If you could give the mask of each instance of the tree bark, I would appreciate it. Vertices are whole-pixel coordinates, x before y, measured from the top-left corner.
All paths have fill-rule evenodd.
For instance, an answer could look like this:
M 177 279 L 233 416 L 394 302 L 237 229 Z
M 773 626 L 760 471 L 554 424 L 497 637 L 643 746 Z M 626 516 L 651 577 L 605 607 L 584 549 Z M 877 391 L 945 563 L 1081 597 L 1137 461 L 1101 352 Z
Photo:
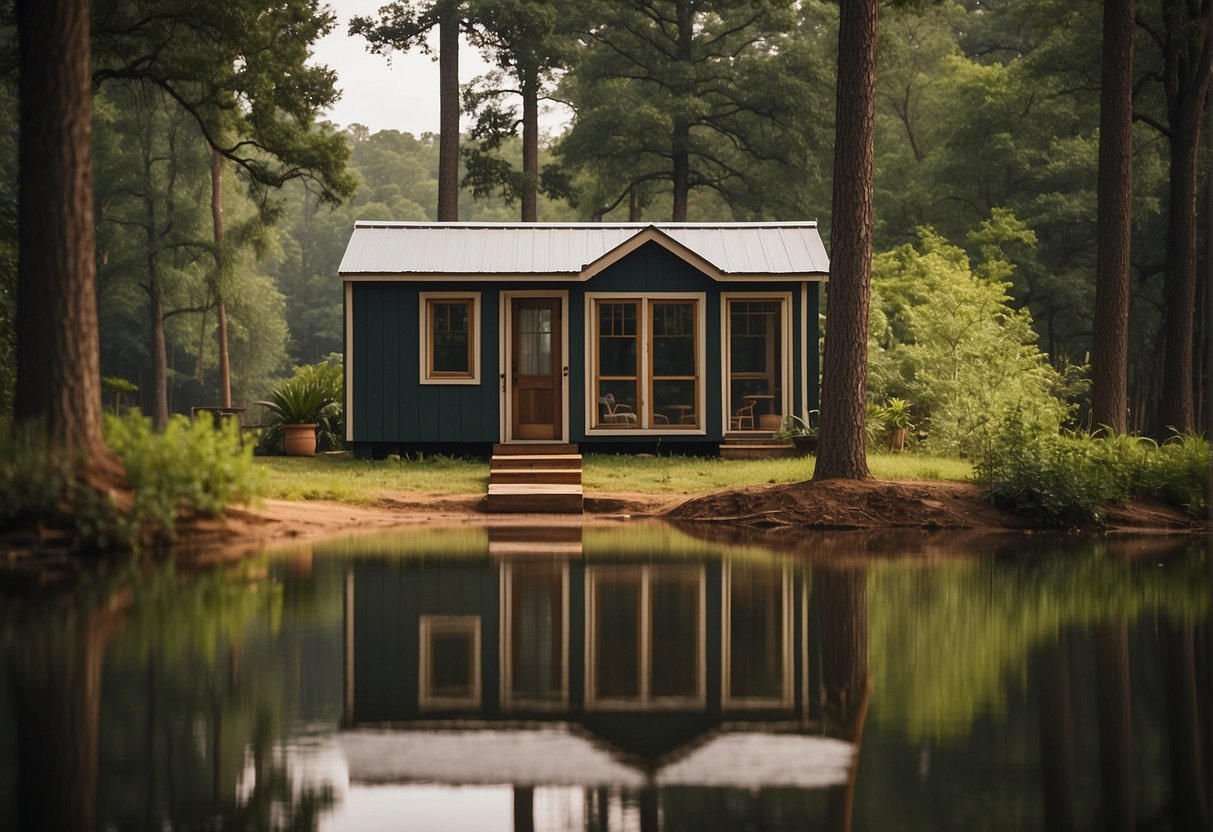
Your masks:
M 537 222 L 537 198 L 539 173 L 538 154 L 538 105 L 539 85 L 538 74 L 533 69 L 521 72 L 521 88 L 523 104 L 522 147 L 523 179 L 520 197 L 522 222 Z
M 1166 305 L 1164 327 L 1167 334 L 1163 370 L 1163 388 L 1160 409 L 1159 435 L 1164 437 L 1171 428 L 1184 432 L 1193 431 L 1193 332 L 1196 277 L 1196 226 L 1197 164 L 1203 111 L 1213 70 L 1208 3 L 1201 9 L 1194 4 L 1163 3 L 1167 43 L 1165 61 L 1165 81 L 1171 156 L 1166 259 Z
M 460 108 L 459 71 L 459 44 L 460 22 L 457 3 L 447 2 L 439 23 L 440 112 L 438 194 L 437 219 L 441 221 L 458 221 L 459 173 L 459 130 Z
M 823 367 L 820 444 L 813 478 L 868 478 L 865 431 L 867 367 L 867 331 L 870 300 L 873 222 L 872 205 L 873 146 L 878 11 L 877 0 L 840 0 L 840 18 L 830 277 Z
M 82 454 L 86 460 L 106 456 L 102 431 L 98 329 L 95 284 L 95 253 L 91 135 L 90 14 L 87 0 L 17 0 L 16 13 L 19 41 L 19 93 L 18 260 L 16 340 L 18 365 L 15 394 L 15 415 L 20 422 L 41 423 L 53 448 Z
M 1094 634 L 1098 688 L 1098 715 L 1100 750 L 1101 786 L 1103 801 L 1103 829 L 1130 832 L 1134 827 L 1132 792 L 1131 715 L 1128 636 L 1126 624 L 1122 621 L 1097 627 Z
M 223 156 L 212 146 L 211 160 L 212 186 L 211 203 L 215 252 L 215 273 L 212 289 L 215 300 L 217 316 L 220 407 L 232 408 L 231 382 L 226 313 L 223 293 L 226 259 L 223 249 L 224 233 L 222 211 L 222 168 Z
M 151 416 L 154 428 L 161 431 L 168 422 L 167 348 L 164 327 L 164 314 L 161 288 L 155 272 L 156 267 L 153 262 L 148 264 L 150 269 L 148 290 L 149 298 L 149 350 L 152 362 Z M 149 253 L 149 261 L 154 261 L 155 255 Z
M 1093 357 L 1092 417 L 1095 427 L 1105 426 L 1120 434 L 1127 432 L 1127 358 L 1129 311 L 1129 278 L 1131 235 L 1132 149 L 1132 86 L 1133 40 L 1135 28 L 1135 0 L 1104 0 L 1098 197 L 1098 232 Z
M 1041 772 L 1045 827 L 1048 832 L 1075 832 L 1078 828 L 1075 816 L 1073 719 L 1070 697 L 1069 677 L 1061 644 L 1054 643 L 1043 648 L 1040 659 L 1039 688 Z

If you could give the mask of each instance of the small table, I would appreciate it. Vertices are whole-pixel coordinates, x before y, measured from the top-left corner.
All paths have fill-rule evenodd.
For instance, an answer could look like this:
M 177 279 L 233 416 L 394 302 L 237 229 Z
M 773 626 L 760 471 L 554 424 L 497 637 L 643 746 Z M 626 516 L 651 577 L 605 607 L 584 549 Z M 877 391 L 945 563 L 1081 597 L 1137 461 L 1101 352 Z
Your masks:
M 244 442 L 243 419 L 247 408 L 243 407 L 199 406 L 191 408 L 191 417 L 197 419 L 204 415 L 209 415 L 215 428 L 220 428 L 227 421 L 234 420 L 239 429 L 241 448 Z

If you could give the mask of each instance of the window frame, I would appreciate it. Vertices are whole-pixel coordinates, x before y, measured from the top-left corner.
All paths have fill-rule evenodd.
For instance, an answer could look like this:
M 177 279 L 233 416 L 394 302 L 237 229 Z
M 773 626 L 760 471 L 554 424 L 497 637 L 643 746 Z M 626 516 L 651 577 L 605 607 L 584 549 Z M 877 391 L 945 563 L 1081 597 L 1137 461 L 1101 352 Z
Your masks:
M 419 382 L 424 385 L 479 385 L 481 378 L 480 366 L 481 292 L 435 291 L 419 293 L 419 315 L 420 355 Z M 433 315 L 432 311 L 434 304 L 465 301 L 469 307 L 468 354 L 469 370 L 462 372 L 438 372 L 433 369 L 434 348 Z
M 420 711 L 469 709 L 477 710 L 481 707 L 483 691 L 481 669 L 482 660 L 481 631 L 481 617 L 477 615 L 422 614 L 419 620 L 419 642 L 418 705 Z M 436 635 L 455 635 L 469 639 L 469 690 L 465 696 L 443 696 L 433 691 L 433 640 Z
M 727 564 L 723 571 L 721 587 L 721 708 L 726 711 L 738 711 L 762 709 L 790 709 L 794 700 L 794 631 L 793 627 L 794 599 L 791 572 L 786 568 L 768 570 L 778 575 L 782 607 L 778 628 L 778 634 L 782 644 L 779 652 L 781 693 L 772 697 L 743 697 L 733 695 L 731 682 L 734 648 L 732 634 L 733 599 L 732 595 L 733 575 L 736 567 Z
M 707 362 L 706 347 L 707 293 L 701 292 L 587 292 L 585 296 L 585 345 L 588 368 L 585 381 L 585 432 L 587 436 L 667 435 L 704 436 L 708 433 L 707 404 Z M 694 380 L 696 386 L 694 407 L 697 420 L 696 426 L 660 425 L 653 423 L 651 408 L 653 376 L 652 360 L 653 356 L 652 307 L 655 302 L 693 303 L 695 371 Z M 636 411 L 638 422 L 637 427 L 622 428 L 597 425 L 599 366 L 599 328 L 598 303 L 637 303 L 637 371 L 638 399 Z
M 588 711 L 668 710 L 698 711 L 706 707 L 707 681 L 707 574 L 704 566 L 610 566 L 597 565 L 587 567 L 585 577 L 585 669 L 584 708 Z M 653 613 L 653 580 L 675 575 L 694 587 L 697 594 L 695 649 L 695 690 L 693 694 L 657 696 L 652 693 Z M 638 595 L 637 650 L 637 693 L 633 696 L 598 696 L 597 656 L 600 645 L 598 623 L 599 585 L 612 582 L 635 583 Z
M 721 293 L 721 397 L 722 431 L 731 432 L 729 417 L 742 405 L 731 401 L 732 328 L 731 319 L 731 305 L 734 301 L 749 302 L 778 302 L 782 305 L 777 318 L 780 328 L 781 348 L 783 368 L 780 376 L 782 395 L 774 404 L 782 415 L 794 413 L 804 419 L 806 415 L 803 407 L 797 407 L 793 389 L 793 365 L 796 355 L 793 335 L 792 292 L 735 291 Z

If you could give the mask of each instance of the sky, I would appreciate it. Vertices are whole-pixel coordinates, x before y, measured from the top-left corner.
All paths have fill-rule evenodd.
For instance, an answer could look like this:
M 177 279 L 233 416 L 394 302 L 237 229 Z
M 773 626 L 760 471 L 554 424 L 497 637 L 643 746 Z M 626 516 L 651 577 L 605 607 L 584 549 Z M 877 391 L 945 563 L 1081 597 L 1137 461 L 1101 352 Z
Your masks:
M 365 38 L 348 36 L 347 25 L 352 16 L 374 15 L 388 0 L 328 0 L 337 20 L 334 31 L 315 44 L 313 62 L 327 65 L 336 72 L 342 97 L 326 117 L 343 128 L 354 123 L 363 124 L 373 132 L 392 129 L 419 135 L 425 132 L 437 132 L 439 127 L 438 63 L 419 51 L 392 54 L 390 65 L 387 57 L 367 52 Z M 460 81 L 463 85 L 492 68 L 476 50 L 464 43 L 460 53 Z M 541 119 L 541 130 L 557 129 L 562 120 L 558 115 Z M 471 126 L 469 118 L 464 115 L 463 130 Z

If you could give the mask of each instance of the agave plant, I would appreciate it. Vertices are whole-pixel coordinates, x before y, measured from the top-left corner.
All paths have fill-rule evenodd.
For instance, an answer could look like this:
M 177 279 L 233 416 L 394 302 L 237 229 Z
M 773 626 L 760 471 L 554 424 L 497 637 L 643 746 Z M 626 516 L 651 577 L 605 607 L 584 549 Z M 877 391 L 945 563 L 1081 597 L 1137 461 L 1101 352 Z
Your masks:
M 283 383 L 271 393 L 270 400 L 256 402 L 267 409 L 267 423 L 258 445 L 261 451 L 269 453 L 281 453 L 283 445 L 283 425 L 316 425 L 318 447 L 323 450 L 339 447 L 341 441 L 340 437 L 341 405 L 322 384 L 309 377 L 295 377 Z

